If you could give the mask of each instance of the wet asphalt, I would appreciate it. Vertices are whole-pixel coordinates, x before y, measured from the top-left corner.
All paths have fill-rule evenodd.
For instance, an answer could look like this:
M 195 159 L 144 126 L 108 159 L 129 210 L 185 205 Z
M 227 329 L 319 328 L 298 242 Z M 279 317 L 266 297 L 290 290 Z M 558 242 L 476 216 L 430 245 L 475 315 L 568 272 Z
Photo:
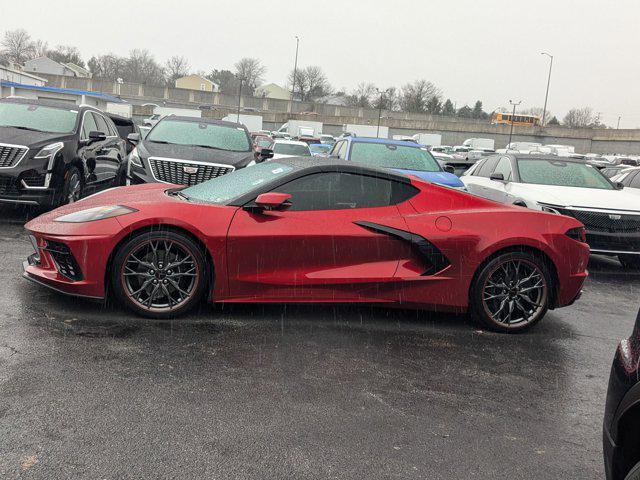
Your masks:
M 640 303 L 640 274 L 625 273 L 615 260 L 593 256 L 584 295 L 575 306 L 551 312 L 533 331 L 518 335 L 501 335 L 477 330 L 461 316 L 354 306 L 205 306 L 185 320 L 161 323 L 138 319 L 118 308 L 62 296 L 21 279 L 21 261 L 32 251 L 21 226 L 28 211 L 0 207 L 0 478 L 57 479 L 144 479 L 148 478 L 269 479 L 329 478 L 342 479 L 602 479 L 601 424 L 609 367 L 618 340 L 629 335 Z

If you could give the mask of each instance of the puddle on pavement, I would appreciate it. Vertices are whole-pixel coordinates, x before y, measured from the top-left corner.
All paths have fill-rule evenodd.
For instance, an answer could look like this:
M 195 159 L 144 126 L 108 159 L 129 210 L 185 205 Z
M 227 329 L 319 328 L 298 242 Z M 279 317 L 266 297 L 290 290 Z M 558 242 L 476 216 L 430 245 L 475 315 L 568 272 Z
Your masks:
M 66 336 L 72 335 L 93 338 L 122 338 L 127 337 L 140 330 L 140 326 L 122 322 L 103 322 L 74 320 L 74 319 L 64 321 L 52 319 L 50 324 L 56 332 Z

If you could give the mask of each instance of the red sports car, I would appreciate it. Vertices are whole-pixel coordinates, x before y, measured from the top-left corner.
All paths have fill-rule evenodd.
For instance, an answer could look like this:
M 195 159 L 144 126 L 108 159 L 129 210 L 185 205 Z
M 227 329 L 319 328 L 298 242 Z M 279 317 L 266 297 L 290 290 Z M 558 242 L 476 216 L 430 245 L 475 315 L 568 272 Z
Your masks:
M 25 263 L 25 277 L 67 294 L 98 298 L 111 295 L 140 315 L 157 318 L 176 317 L 206 298 L 216 302 L 305 302 L 386 304 L 446 311 L 469 311 L 486 327 L 500 331 L 520 331 L 539 321 L 549 309 L 574 303 L 586 278 L 589 249 L 582 224 L 572 218 L 503 205 L 458 191 L 394 173 L 328 159 L 291 158 L 261 163 L 185 189 L 165 184 L 150 184 L 108 190 L 36 218 L 26 225 L 36 252 Z

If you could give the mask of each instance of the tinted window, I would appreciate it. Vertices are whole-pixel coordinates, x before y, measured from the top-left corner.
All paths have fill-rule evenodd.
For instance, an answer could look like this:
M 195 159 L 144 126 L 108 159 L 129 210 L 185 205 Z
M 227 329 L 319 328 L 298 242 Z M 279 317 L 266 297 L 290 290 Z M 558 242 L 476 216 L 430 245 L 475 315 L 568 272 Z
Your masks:
M 90 132 L 95 131 L 99 131 L 96 122 L 92 113 L 87 111 L 84 115 L 82 133 L 83 138 L 89 138 Z
M 273 146 L 273 151 L 275 154 L 279 154 L 297 156 L 310 156 L 311 154 L 308 145 L 304 144 L 304 145 L 295 144 L 281 143 L 276 142 Z
M 99 131 L 107 136 L 111 135 L 111 133 L 107 124 L 106 120 L 101 115 L 93 113 L 97 127 L 97 131 Z
M 551 185 L 603 189 L 610 190 L 614 189 L 613 185 L 595 168 L 587 164 L 575 162 L 569 162 L 558 160 L 543 160 L 519 159 L 517 162 L 521 182 L 533 184 Z
M 314 174 L 294 180 L 284 185 L 277 187 L 274 191 L 292 194 L 292 206 L 289 210 L 334 210 L 389 206 L 405 200 L 416 194 L 417 190 L 413 186 L 385 179 L 356 174 L 346 173 L 331 172 Z
M 512 172 L 511 163 L 509 157 L 502 157 L 497 164 L 494 171 L 491 173 L 502 173 L 506 181 L 510 180 L 512 176 Z
M 441 171 L 439 164 L 427 150 L 422 148 L 400 145 L 377 143 L 369 143 L 353 142 L 349 160 L 372 166 L 383 168 L 389 168 L 410 170 L 432 172 L 437 172 Z
M 490 157 L 484 160 L 483 164 L 478 167 L 474 172 L 475 176 L 489 177 L 494 170 L 498 162 L 500 157 Z
M 73 132 L 76 124 L 78 112 L 75 110 L 48 107 L 36 105 L 12 103 L 0 103 L 0 126 L 12 127 L 10 126 L 27 128 L 42 131 L 56 133 L 69 133 Z
M 147 136 L 146 141 L 183 145 L 193 145 L 208 148 L 232 151 L 250 151 L 250 142 L 248 136 L 243 128 L 232 126 L 203 123 L 191 121 L 185 121 L 165 119 L 158 123 L 155 127 Z

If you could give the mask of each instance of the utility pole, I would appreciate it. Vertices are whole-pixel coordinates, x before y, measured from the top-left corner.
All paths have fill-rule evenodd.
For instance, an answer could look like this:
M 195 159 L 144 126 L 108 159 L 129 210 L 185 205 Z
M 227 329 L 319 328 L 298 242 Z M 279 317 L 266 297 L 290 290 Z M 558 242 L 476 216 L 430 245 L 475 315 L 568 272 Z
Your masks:
M 618 116 L 617 125 L 617 129 L 621 128 L 620 127 L 621 115 Z
M 241 104 L 242 87 L 243 81 L 243 77 L 240 77 L 239 80 L 239 91 L 238 95 L 237 114 L 237 123 L 240 123 L 239 119 Z
M 509 103 L 513 106 L 513 110 L 511 120 L 511 125 L 509 137 L 509 143 L 507 147 L 507 151 L 509 150 L 509 146 L 510 146 L 512 142 L 512 138 L 514 123 L 515 119 L 516 107 L 522 103 L 522 101 L 515 102 L 509 99 Z
M 379 138 L 380 125 L 381 121 L 382 113 L 383 100 L 385 91 L 381 91 L 377 89 L 376 89 L 379 94 L 380 94 L 379 107 L 379 112 L 377 126 L 377 131 L 376 138 Z
M 549 92 L 550 82 L 553 63 L 553 58 L 554 58 L 551 54 L 544 52 L 540 54 L 550 57 L 550 62 L 548 75 L 548 79 L 545 97 L 544 108 L 543 106 L 542 126 L 544 127 L 545 125 L 546 113 L 548 96 Z
M 297 63 L 298 59 L 299 41 L 299 37 L 295 35 L 296 43 L 296 49 L 294 65 L 293 83 L 292 88 L 292 102 L 293 102 L 295 95 L 295 89 L 297 74 Z

